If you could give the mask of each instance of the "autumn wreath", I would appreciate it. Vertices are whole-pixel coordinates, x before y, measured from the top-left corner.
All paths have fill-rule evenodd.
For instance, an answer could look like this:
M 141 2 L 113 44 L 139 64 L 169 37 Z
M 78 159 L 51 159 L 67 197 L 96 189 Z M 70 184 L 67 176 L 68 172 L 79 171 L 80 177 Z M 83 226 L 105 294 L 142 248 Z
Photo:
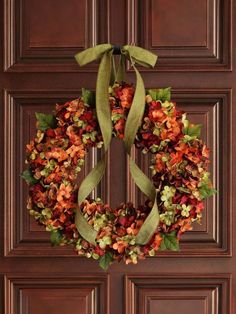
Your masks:
M 171 101 L 170 89 L 154 89 L 145 91 L 137 69 L 135 68 L 137 79 L 136 88 L 121 81 L 117 75 L 107 93 L 112 71 L 112 54 L 115 48 L 110 45 L 99 45 L 77 55 L 77 61 L 83 65 L 98 58 L 102 59 L 98 74 L 96 94 L 84 89 L 80 98 L 56 106 L 54 114 L 36 113 L 37 123 L 37 136 L 26 146 L 28 168 L 22 175 L 29 185 L 29 194 L 27 205 L 31 215 L 51 233 L 51 241 L 53 245 L 73 245 L 78 255 L 99 260 L 100 266 L 106 269 L 112 261 L 123 260 L 127 263 L 136 263 L 147 256 L 154 256 L 160 250 L 170 249 L 175 251 L 179 249 L 179 237 L 186 231 L 191 230 L 193 221 L 200 221 L 204 207 L 203 200 L 214 193 L 207 169 L 209 162 L 209 150 L 200 138 L 200 125 L 190 124 L 185 114 L 177 109 L 175 102 Z M 89 194 L 100 181 L 106 167 L 106 154 L 111 136 L 124 140 L 128 155 L 133 144 L 145 154 L 151 154 L 152 179 L 147 178 L 130 157 L 130 170 L 136 184 L 147 196 L 145 203 L 135 208 L 131 202 L 124 202 L 114 209 L 100 199 L 90 199 Z M 77 182 L 77 177 L 84 164 L 86 154 L 91 147 L 99 149 L 103 147 L 105 152 L 104 157 L 89 174 L 82 183 Z M 134 62 L 144 65 L 140 60 L 145 59 L 146 64 L 150 53 L 133 46 L 124 46 L 120 65 L 127 56 L 134 66 Z M 134 114 L 139 116 L 139 121 L 135 121 Z M 93 51 L 100 53 L 91 57 Z M 145 93 L 142 98 L 140 93 L 143 89 Z M 105 134 L 110 127 L 110 135 Z M 140 114 L 140 102 L 143 108 Z

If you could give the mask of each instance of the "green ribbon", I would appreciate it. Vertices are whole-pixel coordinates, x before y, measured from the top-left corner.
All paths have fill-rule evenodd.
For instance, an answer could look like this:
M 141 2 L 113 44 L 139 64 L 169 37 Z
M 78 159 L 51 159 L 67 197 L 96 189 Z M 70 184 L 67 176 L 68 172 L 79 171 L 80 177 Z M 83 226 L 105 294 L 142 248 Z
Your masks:
M 98 163 L 81 183 L 78 194 L 78 204 L 80 205 L 99 183 L 105 173 L 107 156 L 107 152 L 112 136 L 112 126 L 108 92 L 111 75 L 112 65 L 112 45 L 108 44 L 103 44 L 86 50 L 76 55 L 75 57 L 80 66 L 82 66 L 98 59 L 101 59 L 98 71 L 96 86 L 96 109 L 98 120 L 103 138 L 104 146 L 104 155 Z M 96 239 L 97 233 L 84 217 L 79 208 L 76 211 L 75 220 L 76 226 L 82 237 L 92 244 L 96 245 Z
M 134 142 L 137 131 L 141 124 L 145 106 L 145 87 L 141 76 L 138 70 L 135 66 L 135 63 L 147 67 L 154 67 L 156 62 L 157 56 L 142 48 L 128 45 L 122 47 L 118 71 L 116 75 L 114 70 L 113 49 L 113 45 L 109 44 L 102 44 L 88 49 L 76 55 L 75 57 L 80 66 L 85 65 L 96 60 L 101 59 L 98 72 L 96 87 L 96 109 L 98 120 L 103 138 L 104 144 L 104 156 L 86 177 L 81 184 L 78 194 L 78 204 L 80 205 L 98 184 L 105 173 L 107 156 L 107 151 L 109 147 L 112 135 L 111 111 L 110 111 L 108 90 L 110 81 L 114 81 L 114 79 L 119 82 L 123 80 L 125 69 L 125 58 L 129 59 L 136 73 L 136 87 L 132 105 L 127 118 L 125 129 L 124 140 L 126 151 L 129 156 L 130 173 L 133 178 L 135 183 L 140 189 L 153 203 L 152 209 L 138 233 L 136 237 L 136 243 L 143 245 L 147 243 L 155 231 L 159 223 L 159 214 L 156 199 L 156 191 L 155 187 L 151 181 L 141 170 L 135 163 L 130 156 L 131 152 L 131 148 Z M 92 244 L 96 245 L 96 239 L 97 233 L 84 217 L 79 208 L 76 211 L 75 222 L 78 230 L 82 237 Z

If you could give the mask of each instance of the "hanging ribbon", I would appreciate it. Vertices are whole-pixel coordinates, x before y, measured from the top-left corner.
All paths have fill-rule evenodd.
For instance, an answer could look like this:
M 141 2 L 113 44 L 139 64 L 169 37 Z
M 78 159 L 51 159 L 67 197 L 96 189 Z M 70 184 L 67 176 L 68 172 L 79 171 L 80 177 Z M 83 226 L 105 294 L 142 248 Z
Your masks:
M 136 237 L 136 244 L 144 245 L 149 242 L 159 223 L 159 213 L 156 201 L 156 189 L 152 182 L 135 163 L 131 157 L 131 149 L 134 143 L 135 137 L 141 124 L 145 108 L 145 96 L 146 94 L 143 80 L 138 70 L 135 66 L 135 62 L 146 67 L 154 67 L 157 57 L 149 52 L 139 47 L 129 46 L 124 46 L 123 48 L 124 54 L 126 54 L 131 63 L 136 75 L 136 86 L 132 104 L 125 125 L 124 140 L 126 152 L 129 156 L 129 167 L 131 175 L 135 183 L 139 188 L 153 203 L 152 209 L 138 233 Z M 120 57 L 120 61 L 117 76 L 120 80 L 122 78 L 124 71 L 124 58 Z
M 104 147 L 104 155 L 98 163 L 81 183 L 78 194 L 78 205 L 80 205 L 99 183 L 104 175 L 106 167 L 107 153 L 110 143 L 112 135 L 112 126 L 108 92 L 111 75 L 112 65 L 112 45 L 108 44 L 103 44 L 86 50 L 76 55 L 76 59 L 80 66 L 82 66 L 98 59 L 101 59 L 100 65 L 98 71 L 96 86 L 96 111 L 101 132 L 103 137 Z M 79 207 L 76 211 L 75 222 L 78 230 L 82 237 L 92 244 L 96 245 L 96 239 L 97 233 L 91 225 L 90 226 L 82 214 Z
M 136 243 L 143 245 L 148 242 L 158 226 L 159 220 L 159 215 L 156 200 L 156 191 L 155 187 L 151 181 L 141 170 L 135 163 L 130 156 L 131 152 L 131 148 L 134 142 L 137 131 L 141 124 L 145 106 L 145 87 L 141 76 L 134 63 L 147 67 L 154 67 L 156 62 L 157 56 L 139 47 L 126 45 L 121 48 L 120 52 L 121 54 L 119 66 L 115 79 L 119 82 L 123 80 L 124 72 L 125 58 L 129 59 L 136 73 L 136 86 L 132 105 L 127 118 L 125 129 L 124 140 L 126 151 L 129 156 L 130 171 L 135 183 L 140 189 L 153 203 L 152 209 L 138 233 L 136 237 Z M 110 44 L 102 44 L 88 49 L 76 55 L 75 57 L 80 66 L 85 65 L 96 60 L 101 59 L 98 72 L 96 87 L 96 109 L 98 120 L 103 138 L 104 144 L 104 156 L 86 177 L 81 184 L 78 194 L 78 205 L 86 198 L 99 183 L 105 172 L 106 167 L 107 151 L 111 141 L 112 133 L 111 113 L 109 103 L 109 96 L 108 91 L 111 78 L 111 73 L 115 74 L 113 68 L 113 58 L 114 46 Z M 76 212 L 76 218 L 75 220 L 77 228 L 82 237 L 91 243 L 96 244 L 96 239 L 97 233 L 83 216 L 79 207 Z

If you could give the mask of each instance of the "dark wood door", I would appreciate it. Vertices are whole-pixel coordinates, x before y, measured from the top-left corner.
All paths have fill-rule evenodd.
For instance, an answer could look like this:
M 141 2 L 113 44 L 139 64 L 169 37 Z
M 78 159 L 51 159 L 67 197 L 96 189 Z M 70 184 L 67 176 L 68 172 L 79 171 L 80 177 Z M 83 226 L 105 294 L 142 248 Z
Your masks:
M 0 312 L 7 314 L 64 314 L 68 313 L 95 314 L 152 314 L 156 313 L 169 314 L 231 314 L 235 313 L 236 291 L 236 238 L 235 170 L 234 164 L 236 141 L 233 128 L 236 115 L 235 104 L 236 72 L 233 66 L 235 54 L 236 36 L 232 31 L 236 13 L 233 0 L 119 0 L 79 0 L 1 0 L 1 70 L 0 79 L 2 100 L 0 105 L 1 117 L 1 193 L 0 222 L 1 226 L 0 291 Z M 219 193 L 207 201 L 202 224 L 184 236 L 179 253 L 165 252 L 154 258 L 149 258 L 135 265 L 114 264 L 106 273 L 99 268 L 97 262 L 76 256 L 70 247 L 51 248 L 48 233 L 31 220 L 26 209 L 27 185 L 18 177 L 24 166 L 24 146 L 35 133 L 34 111 L 49 112 L 56 103 L 77 97 L 82 87 L 93 89 L 95 85 L 97 65 L 92 64 L 80 69 L 73 58 L 74 53 L 104 41 L 118 44 L 133 43 L 150 50 L 159 55 L 157 67 L 153 70 L 141 70 L 147 88 L 172 86 L 173 99 L 190 114 L 192 121 L 203 124 L 203 137 L 211 150 L 211 169 L 213 182 Z M 132 183 L 127 172 L 126 159 L 121 141 L 113 141 L 109 165 L 116 162 L 116 169 L 109 168 L 101 190 L 102 198 L 114 205 L 126 199 L 139 204 L 141 196 Z M 96 156 L 95 150 L 87 160 L 87 170 L 91 167 Z M 134 72 L 127 67 L 127 80 L 134 83 Z M 146 168 L 140 153 L 133 151 L 134 158 Z

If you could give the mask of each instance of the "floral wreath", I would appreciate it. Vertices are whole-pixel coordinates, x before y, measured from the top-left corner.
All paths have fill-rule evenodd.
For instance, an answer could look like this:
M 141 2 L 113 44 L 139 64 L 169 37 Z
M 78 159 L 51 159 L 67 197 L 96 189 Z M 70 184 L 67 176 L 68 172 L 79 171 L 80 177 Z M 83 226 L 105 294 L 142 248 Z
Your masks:
M 37 123 L 37 135 L 26 147 L 28 168 L 22 175 L 29 185 L 29 194 L 27 206 L 31 214 L 39 224 L 44 225 L 47 231 L 51 232 L 51 241 L 53 245 L 73 245 L 78 255 L 98 260 L 101 267 L 106 269 L 114 260 L 137 264 L 138 259 L 156 255 L 158 251 L 168 250 L 179 251 L 179 237 L 185 232 L 192 229 L 192 223 L 196 221 L 200 222 L 204 205 L 203 200 L 214 193 L 207 169 L 209 162 L 209 150 L 200 138 L 200 125 L 190 124 L 184 113 L 176 108 L 175 102 L 171 101 L 170 88 L 145 90 L 142 79 L 134 63 L 146 66 L 155 66 L 156 56 L 141 48 L 133 46 L 126 46 L 119 48 L 120 64 L 116 75 L 112 66 L 113 54 L 117 52 L 117 48 L 109 44 L 103 44 L 86 50 L 75 56 L 79 64 L 83 65 L 96 59 L 101 59 L 97 79 L 96 94 L 84 89 L 80 98 L 56 106 L 54 114 L 36 113 Z M 124 140 L 128 156 L 133 144 L 145 154 L 151 154 L 152 179 L 148 178 L 129 156 L 130 171 L 136 184 L 147 197 L 145 203 L 135 208 L 131 202 L 124 202 L 114 209 L 100 199 L 93 199 L 88 196 L 100 181 L 105 171 L 107 150 L 112 136 Z M 76 182 L 77 176 L 84 164 L 86 154 L 91 147 L 104 148 L 104 156 L 81 183 Z M 124 69 L 124 61 L 127 56 L 136 73 L 136 88 L 122 81 Z M 113 81 L 107 94 L 109 83 L 113 77 Z

